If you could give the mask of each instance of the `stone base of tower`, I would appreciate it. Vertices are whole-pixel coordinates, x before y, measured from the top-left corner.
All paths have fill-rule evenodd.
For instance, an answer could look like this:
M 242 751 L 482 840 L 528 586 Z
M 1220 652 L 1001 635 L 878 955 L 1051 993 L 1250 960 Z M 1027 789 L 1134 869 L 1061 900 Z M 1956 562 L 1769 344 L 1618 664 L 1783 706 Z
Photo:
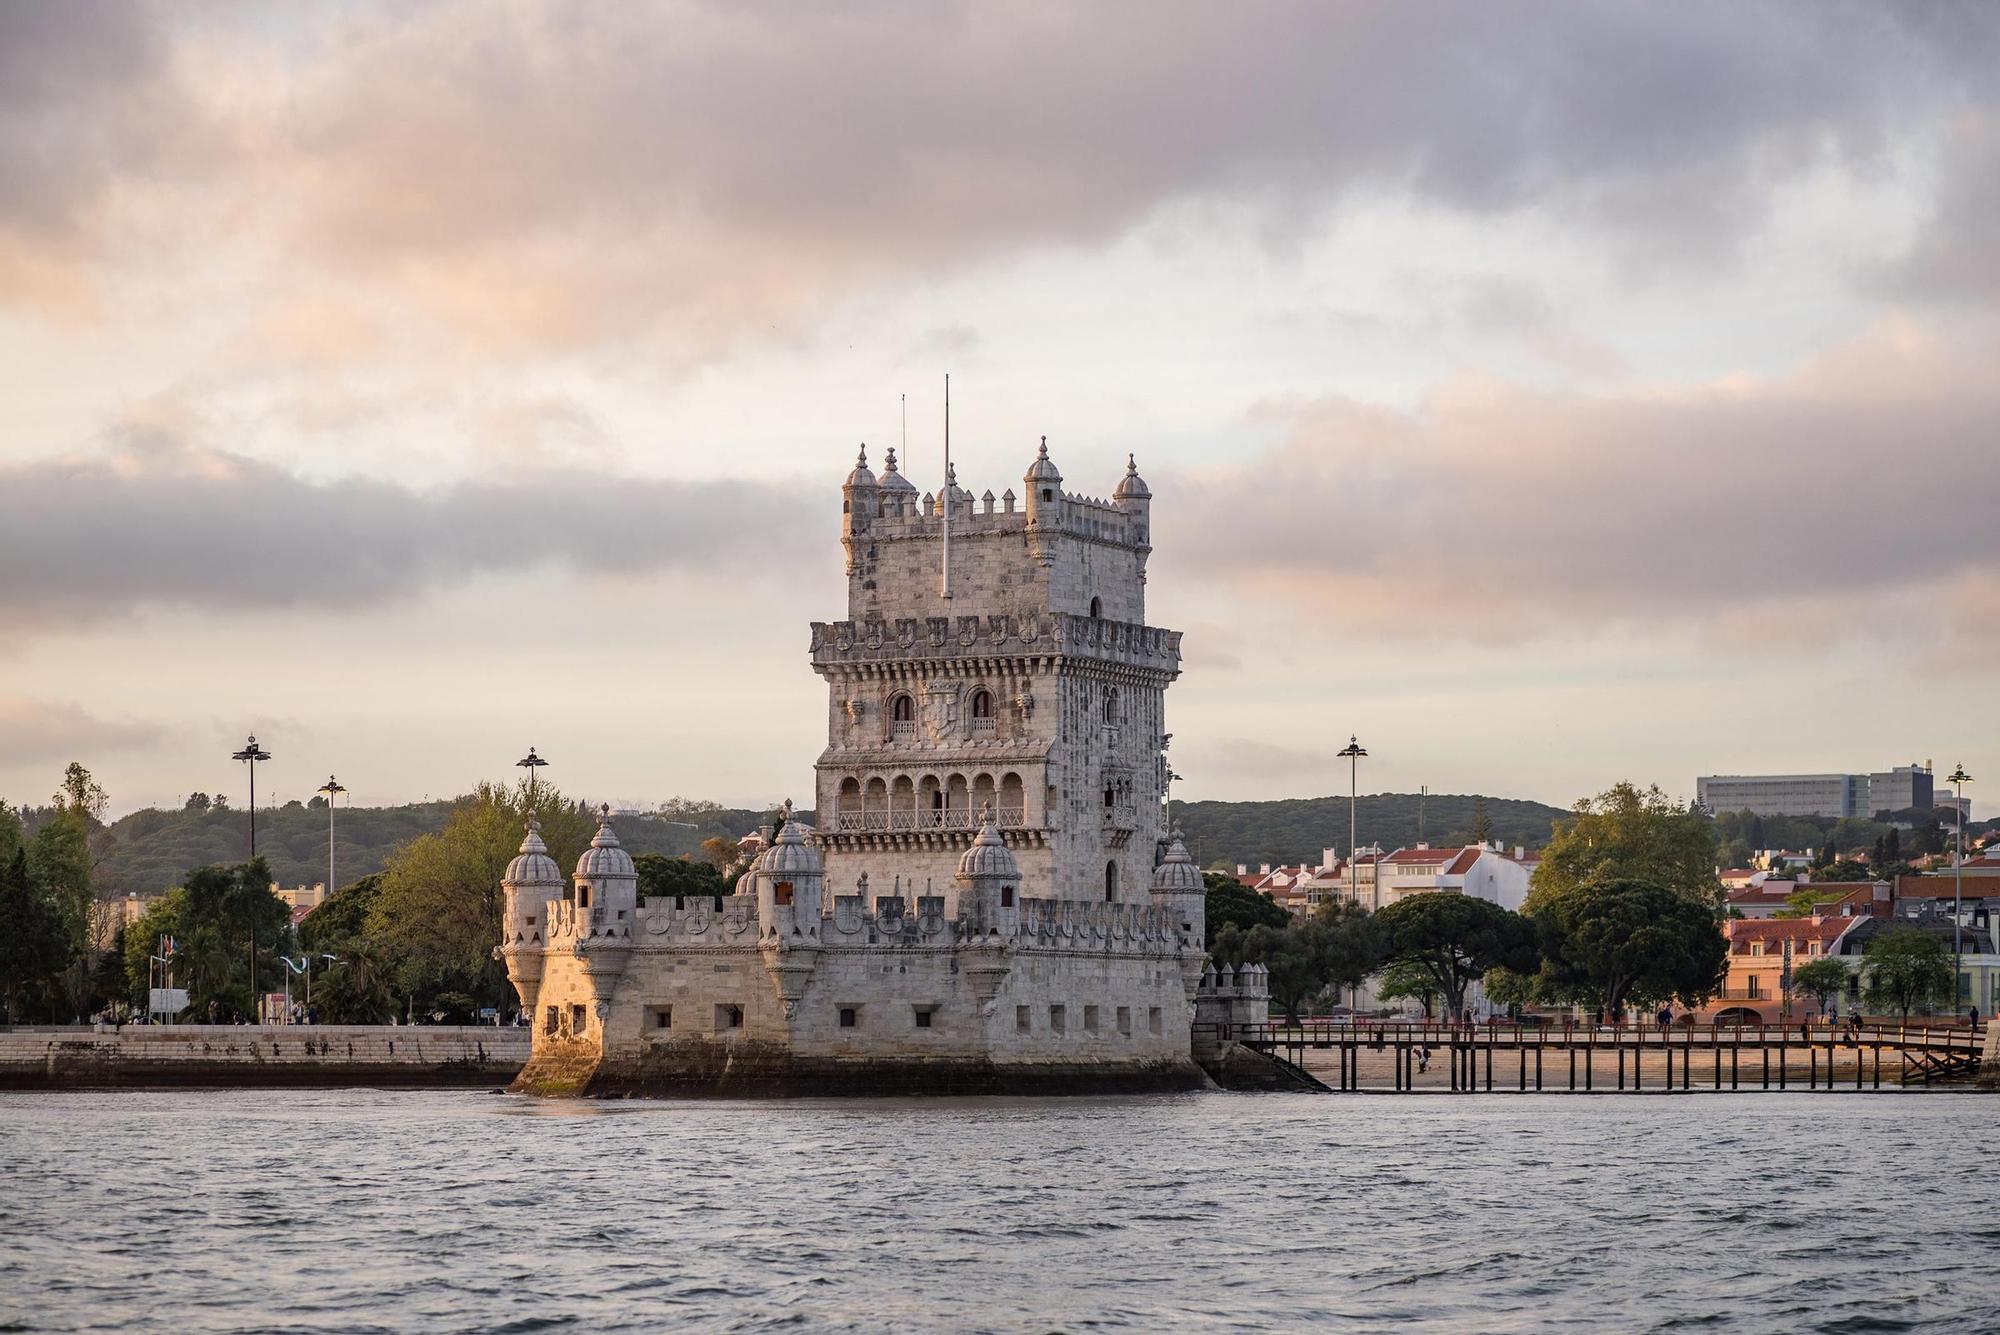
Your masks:
M 515 1092 L 574 1097 L 748 1098 L 1002 1095 L 1006 1096 L 1095 1095 L 1172 1092 L 1211 1088 L 1213 1083 L 1193 1060 L 1145 1060 L 1128 1063 L 999 1062 L 965 1058 L 831 1058 L 802 1056 L 778 1044 L 746 1042 L 721 1046 L 686 1046 L 634 1056 L 602 1058 L 582 1050 L 537 1052 L 511 1087 Z

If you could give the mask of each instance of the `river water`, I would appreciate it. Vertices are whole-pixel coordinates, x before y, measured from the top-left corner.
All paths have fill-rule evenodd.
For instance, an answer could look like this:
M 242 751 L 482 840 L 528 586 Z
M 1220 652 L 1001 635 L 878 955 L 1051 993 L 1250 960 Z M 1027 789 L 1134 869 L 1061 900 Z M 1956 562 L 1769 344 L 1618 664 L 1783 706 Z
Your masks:
M 458 1331 L 1291 1329 L 1872 1331 L 2000 1329 L 2000 1223 L 1994 1204 L 1994 1100 L 1974 1094 L 1753 1094 L 1668 1097 L 1195 1095 L 1139 1099 L 740 1103 L 546 1102 L 472 1091 L 0 1093 L 0 1330 L 454 1332 Z

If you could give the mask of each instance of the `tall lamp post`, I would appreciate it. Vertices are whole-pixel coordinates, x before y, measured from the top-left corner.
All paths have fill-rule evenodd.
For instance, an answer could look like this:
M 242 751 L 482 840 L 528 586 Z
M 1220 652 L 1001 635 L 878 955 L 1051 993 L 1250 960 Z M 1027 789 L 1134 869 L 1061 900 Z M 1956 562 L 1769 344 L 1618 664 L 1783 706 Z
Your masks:
M 268 761 L 272 755 L 260 748 L 254 735 L 249 736 L 245 747 L 232 755 L 232 759 L 247 763 L 249 767 L 250 835 L 250 855 L 253 861 L 256 855 L 255 832 L 255 766 L 258 761 Z
M 527 756 L 515 762 L 516 766 L 528 769 L 528 784 L 527 803 L 531 816 L 533 811 L 535 798 L 536 770 L 550 763 L 538 756 L 535 749 L 531 746 Z
M 1339 757 L 1350 759 L 1350 899 L 1358 904 L 1358 854 L 1357 843 L 1358 759 L 1367 755 L 1367 751 L 1359 746 L 1356 737 L 1351 734 L 1349 746 L 1337 753 Z M 1377 897 L 1379 901 L 1379 879 L 1377 885 Z
M 1963 786 L 1973 780 L 1964 771 L 1963 765 L 1959 763 L 1945 781 L 1953 784 L 1955 792 L 1956 834 L 1954 909 L 1954 1011 L 1958 1006 L 1962 961 L 1962 887 L 1964 852 L 1964 815 Z
M 334 776 L 330 775 L 326 783 L 316 791 L 327 797 L 329 815 L 328 874 L 326 890 L 329 897 L 338 889 L 335 874 L 334 823 L 334 807 L 337 795 L 348 791 L 339 784 Z
M 270 754 L 260 748 L 253 733 L 248 738 L 245 747 L 232 755 L 232 759 L 248 763 L 249 769 L 250 836 L 250 858 L 253 863 L 256 857 L 255 832 L 255 766 L 258 761 L 271 759 Z M 261 1023 L 263 1006 L 257 980 L 257 945 L 255 925 L 253 916 L 250 932 L 249 976 L 255 1016 L 252 1023 Z

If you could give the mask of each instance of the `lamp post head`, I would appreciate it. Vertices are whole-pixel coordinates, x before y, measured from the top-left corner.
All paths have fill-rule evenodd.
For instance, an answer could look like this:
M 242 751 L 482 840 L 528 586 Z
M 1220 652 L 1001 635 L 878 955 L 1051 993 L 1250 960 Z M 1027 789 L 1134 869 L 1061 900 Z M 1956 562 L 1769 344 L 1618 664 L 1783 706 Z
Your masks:
M 537 768 L 546 766 L 549 762 L 538 756 L 535 749 L 531 745 L 527 756 L 515 762 L 516 766 L 530 769 L 532 778 L 532 771 Z
M 1953 773 L 1945 777 L 1946 781 L 1955 785 L 1960 785 L 1972 782 L 1972 777 L 1964 772 L 1962 763 L 1955 768 Z
M 1355 736 L 1351 734 L 1349 745 L 1336 754 L 1341 758 L 1357 759 L 1368 755 L 1367 751 L 1359 746 Z
M 270 754 L 259 747 L 254 734 L 249 736 L 245 747 L 237 752 L 233 753 L 231 758 L 239 761 L 252 762 L 271 759 Z
M 329 803 L 335 795 L 348 791 L 345 787 L 339 784 L 334 776 L 330 775 L 326 783 L 316 790 L 318 793 L 325 794 L 329 799 Z

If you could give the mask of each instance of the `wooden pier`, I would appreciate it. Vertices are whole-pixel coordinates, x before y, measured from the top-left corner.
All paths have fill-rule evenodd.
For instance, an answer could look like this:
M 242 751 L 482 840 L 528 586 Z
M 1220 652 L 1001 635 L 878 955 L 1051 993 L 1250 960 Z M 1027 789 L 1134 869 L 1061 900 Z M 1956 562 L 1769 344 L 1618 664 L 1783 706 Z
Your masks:
M 1330 1093 L 1416 1092 L 1418 1071 L 1435 1060 L 1446 1064 L 1449 1082 L 1436 1092 L 1674 1093 L 1809 1090 L 1876 1091 L 1976 1075 L 1986 1042 L 1984 1026 L 1864 1023 L 1857 1026 L 1700 1024 L 1644 1025 L 1375 1023 L 1361 1022 L 1212 1026 L 1216 1043 L 1234 1042 L 1277 1059 L 1306 1076 L 1308 1051 L 1332 1051 L 1336 1059 L 1331 1083 L 1316 1072 L 1307 1079 Z M 1363 1080 L 1364 1059 L 1379 1069 L 1379 1053 L 1390 1057 L 1391 1081 Z

